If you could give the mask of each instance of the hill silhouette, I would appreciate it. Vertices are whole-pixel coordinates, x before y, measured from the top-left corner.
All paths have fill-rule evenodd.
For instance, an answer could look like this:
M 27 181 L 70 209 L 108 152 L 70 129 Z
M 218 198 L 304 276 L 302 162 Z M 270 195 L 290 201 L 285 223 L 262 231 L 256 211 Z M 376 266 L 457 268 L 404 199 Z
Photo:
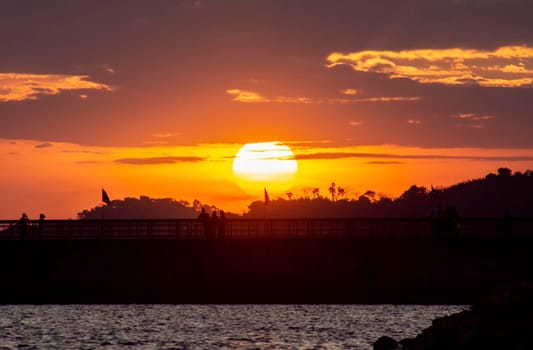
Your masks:
M 397 198 L 379 197 L 372 189 L 355 198 L 347 198 L 344 189 L 331 184 L 328 196 L 321 196 L 318 188 L 305 192 L 303 196 L 299 197 L 292 193 L 287 193 L 288 199 L 278 198 L 270 200 L 267 206 L 262 200 L 250 203 L 248 212 L 240 216 L 235 214 L 227 213 L 228 218 L 242 217 L 247 218 L 331 218 L 382 217 L 429 217 L 435 207 L 440 206 L 444 209 L 452 205 L 462 217 L 502 217 L 507 210 L 515 217 L 529 217 L 533 215 L 533 171 L 513 172 L 507 168 L 499 168 L 497 172 L 488 174 L 483 178 L 465 181 L 446 188 L 431 189 L 421 186 L 413 185 Z M 180 218 L 197 218 L 202 208 L 208 212 L 217 207 L 205 204 L 195 199 L 192 204 L 186 201 L 167 198 L 157 199 L 144 196 L 137 198 L 125 198 L 121 200 L 113 200 L 109 206 L 104 207 L 100 206 L 78 213 L 79 219 L 101 219 L 103 210 L 106 219 L 157 219 Z
M 370 190 L 357 198 L 343 198 L 335 201 L 333 184 L 328 190 L 332 193 L 332 199 L 318 195 L 312 198 L 306 196 L 297 198 L 291 193 L 289 199 L 279 198 L 270 201 L 266 209 L 263 201 L 257 201 L 250 204 L 248 213 L 243 216 L 250 218 L 262 218 L 266 216 L 270 218 L 293 218 L 297 217 L 334 218 L 367 217 L 427 217 L 431 215 L 433 209 L 439 205 L 444 209 L 450 206 L 455 207 L 461 216 L 468 217 L 502 217 L 507 210 L 515 217 L 528 217 L 533 215 L 533 171 L 529 170 L 523 173 L 519 172 L 513 173 L 509 168 L 499 168 L 496 174 L 491 173 L 480 179 L 471 180 L 454 185 L 447 188 L 431 189 L 424 187 L 413 185 L 397 198 L 393 199 L 385 197 L 377 198 L 376 193 Z M 319 194 L 318 188 L 312 192 Z
M 103 217 L 107 219 L 155 219 L 196 218 L 199 212 L 202 208 L 209 210 L 211 206 L 204 204 L 195 199 L 192 204 L 183 200 L 176 200 L 169 198 L 156 199 L 145 196 L 141 196 L 138 198 L 128 197 L 121 200 L 114 200 L 107 206 L 98 206 L 91 209 L 84 210 L 78 214 L 78 218 L 83 219 L 100 219 Z

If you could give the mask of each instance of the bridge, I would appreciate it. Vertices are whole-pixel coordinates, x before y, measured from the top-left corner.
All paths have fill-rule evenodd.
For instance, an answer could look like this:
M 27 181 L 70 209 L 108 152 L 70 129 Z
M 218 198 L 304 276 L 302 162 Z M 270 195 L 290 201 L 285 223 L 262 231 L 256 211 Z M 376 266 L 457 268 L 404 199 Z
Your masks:
M 314 219 L 305 218 L 301 219 L 227 219 L 222 222 L 217 222 L 213 229 L 213 238 L 242 239 L 269 238 L 273 239 L 338 238 L 389 238 L 393 237 L 420 238 L 452 234 L 464 237 L 476 237 L 533 236 L 533 218 L 515 218 L 510 222 L 505 223 L 503 219 L 493 218 L 460 218 L 457 229 L 450 229 L 449 224 L 444 222 L 437 222 L 430 218 L 350 218 Z M 0 240 L 103 240 L 160 239 L 193 240 L 208 239 L 210 229 L 195 219 L 107 219 L 105 220 L 47 220 L 40 223 L 36 220 L 30 220 L 25 224 L 26 228 L 22 228 L 18 220 L 0 220 Z
M 208 238 L 203 223 L 192 219 L 146 220 L 64 220 L 28 221 L 21 227 L 17 220 L 0 220 L 0 303 L 437 303 L 471 303 L 479 296 L 513 284 L 533 282 L 533 218 L 515 218 L 510 224 L 496 218 L 460 218 L 459 230 L 451 229 L 445 221 L 439 227 L 429 218 L 374 218 L 318 219 L 228 219 L 223 223 L 224 239 L 215 234 Z

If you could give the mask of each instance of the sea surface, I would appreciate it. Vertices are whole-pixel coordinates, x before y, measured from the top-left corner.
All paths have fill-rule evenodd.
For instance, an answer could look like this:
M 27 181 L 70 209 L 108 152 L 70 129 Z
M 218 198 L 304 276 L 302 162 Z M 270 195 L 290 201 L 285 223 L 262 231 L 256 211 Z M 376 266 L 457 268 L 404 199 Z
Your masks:
M 0 305 L 0 349 L 238 349 L 371 349 L 374 341 L 382 335 L 387 335 L 399 340 L 406 337 L 412 337 L 430 325 L 434 318 L 465 310 L 466 306 L 372 305 Z

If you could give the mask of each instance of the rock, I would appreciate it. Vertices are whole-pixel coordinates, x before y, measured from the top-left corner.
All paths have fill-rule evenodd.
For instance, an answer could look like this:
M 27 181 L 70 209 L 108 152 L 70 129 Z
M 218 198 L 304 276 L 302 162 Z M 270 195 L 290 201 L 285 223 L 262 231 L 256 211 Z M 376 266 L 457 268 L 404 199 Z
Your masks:
M 533 349 L 533 284 L 523 284 L 481 300 L 469 309 L 452 315 L 436 319 L 432 322 L 432 326 L 426 329 L 414 339 L 403 339 L 399 343 L 406 350 L 447 350 L 451 349 L 458 350 L 482 349 L 486 350 L 517 349 Z M 398 343 L 392 339 L 388 337 L 381 337 L 374 345 L 374 349 L 397 349 Z
M 373 343 L 373 349 L 376 350 L 397 350 L 401 349 L 401 348 L 400 344 L 393 339 L 387 336 L 381 336 L 377 341 Z

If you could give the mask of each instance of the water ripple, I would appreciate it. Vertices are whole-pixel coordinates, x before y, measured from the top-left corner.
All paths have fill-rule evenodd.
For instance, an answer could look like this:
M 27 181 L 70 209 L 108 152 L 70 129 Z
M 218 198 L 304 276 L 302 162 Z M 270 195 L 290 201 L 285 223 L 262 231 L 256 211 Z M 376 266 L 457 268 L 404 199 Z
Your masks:
M 413 336 L 430 325 L 432 319 L 465 309 L 459 306 L 327 305 L 1 305 L 0 310 L 0 349 L 113 349 L 117 348 L 142 349 L 346 349 L 371 349 L 371 343 L 384 334 L 400 339 L 409 336 Z

